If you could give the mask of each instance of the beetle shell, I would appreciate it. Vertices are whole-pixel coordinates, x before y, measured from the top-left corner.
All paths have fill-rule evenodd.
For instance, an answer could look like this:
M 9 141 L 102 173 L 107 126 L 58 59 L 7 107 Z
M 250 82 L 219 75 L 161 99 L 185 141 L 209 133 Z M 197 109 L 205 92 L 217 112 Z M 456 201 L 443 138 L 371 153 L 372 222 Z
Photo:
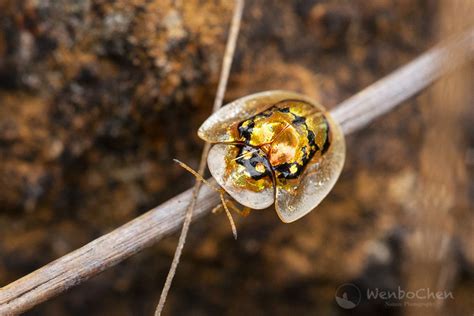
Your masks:
M 216 144 L 211 148 L 208 158 L 208 166 L 211 173 L 218 183 L 238 202 L 253 209 L 264 209 L 274 204 L 278 215 L 283 222 L 292 222 L 300 218 L 315 208 L 333 187 L 342 170 L 345 157 L 345 145 L 343 132 L 321 105 L 306 96 L 291 92 L 277 90 L 253 94 L 237 100 L 223 107 L 208 118 L 199 129 L 198 134 L 203 140 Z

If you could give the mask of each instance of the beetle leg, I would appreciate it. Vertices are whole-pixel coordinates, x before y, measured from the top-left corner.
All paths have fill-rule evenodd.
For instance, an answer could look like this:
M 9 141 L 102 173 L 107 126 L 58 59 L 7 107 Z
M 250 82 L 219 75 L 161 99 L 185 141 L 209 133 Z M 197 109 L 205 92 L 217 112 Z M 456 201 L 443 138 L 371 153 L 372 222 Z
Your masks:
M 252 209 L 248 207 L 244 207 L 241 211 L 240 214 L 244 217 L 246 217 L 251 213 Z
M 218 204 L 218 205 L 214 207 L 211 211 L 211 213 L 215 214 L 219 212 L 221 210 L 222 204 Z
M 244 207 L 243 209 L 238 208 L 233 202 L 228 200 L 227 203 L 228 207 L 236 212 L 240 215 L 244 217 L 247 217 L 250 213 L 252 210 L 252 209 L 248 207 Z

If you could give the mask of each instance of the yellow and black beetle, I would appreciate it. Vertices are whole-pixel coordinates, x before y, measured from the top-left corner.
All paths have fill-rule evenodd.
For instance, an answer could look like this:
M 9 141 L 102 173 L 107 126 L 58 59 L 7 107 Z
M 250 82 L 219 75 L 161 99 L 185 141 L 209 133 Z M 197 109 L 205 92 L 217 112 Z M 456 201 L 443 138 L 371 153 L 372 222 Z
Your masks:
M 212 175 L 220 186 L 239 203 L 251 209 L 263 209 L 275 204 L 276 211 L 281 220 L 286 223 L 295 221 L 314 209 L 331 190 L 340 174 L 344 163 L 345 155 L 345 143 L 343 134 L 339 126 L 322 106 L 304 95 L 286 91 L 275 90 L 250 95 L 234 101 L 214 113 L 203 123 L 198 132 L 199 137 L 213 144 L 208 156 L 208 166 Z

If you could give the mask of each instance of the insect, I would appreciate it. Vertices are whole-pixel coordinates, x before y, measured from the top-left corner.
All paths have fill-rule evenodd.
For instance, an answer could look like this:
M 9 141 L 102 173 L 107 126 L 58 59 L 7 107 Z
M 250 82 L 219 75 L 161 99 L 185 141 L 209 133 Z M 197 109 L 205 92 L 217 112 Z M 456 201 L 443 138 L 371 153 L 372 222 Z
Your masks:
M 222 108 L 210 116 L 198 130 L 198 136 L 204 140 L 213 144 L 207 160 L 209 170 L 219 185 L 234 199 L 246 208 L 242 213 L 247 214 L 249 209 L 264 209 L 274 204 L 279 218 L 287 224 L 302 217 L 315 208 L 333 187 L 342 170 L 345 157 L 345 143 L 343 134 L 339 126 L 322 106 L 306 96 L 288 91 L 275 90 L 254 94 L 238 99 Z

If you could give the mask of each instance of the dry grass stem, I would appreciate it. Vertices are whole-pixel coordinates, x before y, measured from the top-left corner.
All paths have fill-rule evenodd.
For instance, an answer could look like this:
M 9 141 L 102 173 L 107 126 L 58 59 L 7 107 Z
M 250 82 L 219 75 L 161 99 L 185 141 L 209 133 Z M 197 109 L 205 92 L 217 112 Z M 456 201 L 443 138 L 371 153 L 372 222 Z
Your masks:
M 217 111 L 222 105 L 227 85 L 233 58 L 234 55 L 244 7 L 244 0 L 236 0 L 232 19 L 224 56 L 218 85 L 213 107 L 213 112 Z M 170 288 L 183 250 L 196 204 L 197 197 L 203 182 L 198 178 L 194 186 L 192 198 L 187 210 L 180 235 L 171 266 L 168 273 L 155 313 L 156 316 L 161 315 Z M 198 172 L 201 178 L 204 173 L 206 166 L 207 157 L 210 149 L 210 144 L 206 143 L 203 149 L 201 156 Z M 234 235 L 236 237 L 236 230 L 229 212 L 226 206 L 221 192 L 220 197 L 231 222 Z

